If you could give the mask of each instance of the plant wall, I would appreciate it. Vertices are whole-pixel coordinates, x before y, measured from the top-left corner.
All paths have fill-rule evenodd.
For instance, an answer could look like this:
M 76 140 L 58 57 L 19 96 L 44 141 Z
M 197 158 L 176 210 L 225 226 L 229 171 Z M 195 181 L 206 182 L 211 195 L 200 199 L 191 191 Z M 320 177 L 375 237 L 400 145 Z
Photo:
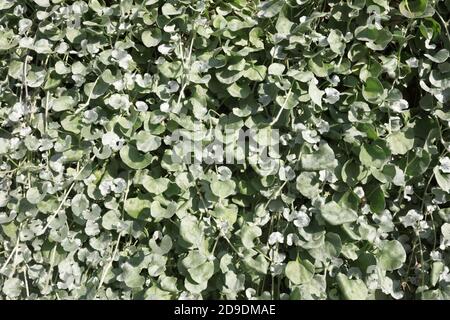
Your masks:
M 229 0 L 121 0 L 0 0 L 0 299 L 450 299 L 450 154 L 450 61 L 450 0 Z M 279 132 L 279 149 L 261 163 L 244 153 L 242 163 L 227 163 L 211 150 L 205 152 L 211 161 L 176 162 L 173 156 L 181 151 L 171 138 L 178 129 L 190 130 L 200 126 L 200 145 L 205 148 L 216 139 L 231 143 L 214 130 L 219 126 L 231 132 L 252 129 L 262 132 Z

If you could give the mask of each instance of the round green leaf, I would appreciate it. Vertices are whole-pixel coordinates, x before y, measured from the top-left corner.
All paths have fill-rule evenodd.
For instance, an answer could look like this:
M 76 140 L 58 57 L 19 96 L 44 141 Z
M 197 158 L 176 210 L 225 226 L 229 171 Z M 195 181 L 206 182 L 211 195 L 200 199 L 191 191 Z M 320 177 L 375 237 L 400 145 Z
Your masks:
M 160 29 L 156 28 L 152 28 L 151 30 L 147 30 L 143 32 L 141 37 L 143 44 L 147 47 L 154 47 L 158 45 L 162 39 L 162 34 Z
M 153 157 L 149 154 L 143 154 L 138 151 L 134 146 L 130 145 L 126 145 L 120 149 L 120 156 L 123 162 L 129 167 L 133 169 L 143 169 L 149 165 L 152 161 Z
M 235 194 L 236 190 L 236 183 L 232 180 L 222 181 L 217 179 L 217 180 L 212 181 L 210 185 L 212 193 L 220 198 L 226 198 L 231 195 Z
M 348 279 L 344 274 L 340 273 L 336 277 L 338 285 L 345 299 L 350 300 L 366 300 L 368 296 L 368 291 L 367 287 L 364 282 L 360 279 L 352 280 Z
M 370 103 L 376 104 L 380 103 L 383 99 L 384 90 L 383 86 L 379 80 L 375 78 L 370 77 L 368 78 L 367 78 L 366 82 L 363 87 L 362 94 L 365 100 L 369 102 Z
M 382 242 L 378 256 L 377 256 L 381 267 L 387 271 L 391 271 L 399 269 L 405 263 L 406 259 L 406 253 L 403 246 L 399 241 L 395 240 L 387 241 Z
M 301 262 L 295 261 L 291 261 L 287 263 L 285 270 L 285 274 L 288 279 L 293 283 L 297 285 L 309 282 L 313 278 L 314 274 L 314 266 L 309 261 L 305 260 Z
M 321 215 L 329 224 L 334 225 L 339 225 L 351 222 L 356 221 L 358 217 L 357 213 L 354 210 L 340 206 L 337 202 L 331 201 L 322 206 L 321 211 Z

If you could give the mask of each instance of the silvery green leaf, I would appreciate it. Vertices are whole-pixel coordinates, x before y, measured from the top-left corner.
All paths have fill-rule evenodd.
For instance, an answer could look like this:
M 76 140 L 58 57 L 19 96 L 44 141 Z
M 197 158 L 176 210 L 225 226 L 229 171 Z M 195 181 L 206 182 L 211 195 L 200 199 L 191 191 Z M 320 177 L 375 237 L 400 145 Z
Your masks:
M 15 2 L 14 0 L 4 0 L 0 2 L 0 10 L 6 10 L 14 6 Z
M 304 207 L 302 207 L 302 210 L 296 211 L 294 211 L 292 215 L 291 214 L 290 219 L 292 219 L 295 226 L 299 228 L 303 228 L 308 226 L 310 224 L 311 220 L 311 218 L 303 211 Z
M 122 266 L 123 274 L 123 278 L 126 285 L 131 288 L 138 288 L 142 287 L 145 281 L 144 277 L 140 275 L 140 270 L 137 268 L 128 263 L 126 263 Z
M 359 158 L 362 164 L 366 165 L 368 167 L 372 166 L 377 168 L 381 168 L 388 160 L 391 154 L 390 149 L 386 145 L 384 141 L 378 140 L 371 144 L 364 144 L 361 148 L 359 155 Z
M 261 229 L 257 226 L 248 224 L 246 224 L 242 227 L 241 232 L 241 240 L 243 244 L 246 248 L 253 248 L 255 244 L 254 243 L 254 239 L 259 237 L 262 233 Z
M 322 206 L 321 211 L 320 209 L 321 215 L 325 220 L 325 221 L 332 225 L 340 225 L 351 222 L 356 221 L 358 217 L 357 213 L 353 209 L 343 207 L 337 203 L 333 201 L 331 201 Z
M 158 46 L 158 51 L 163 55 L 167 55 L 172 51 L 175 49 L 170 45 L 164 44 L 162 44 Z
M 258 66 L 252 66 L 245 70 L 243 76 L 247 78 L 252 81 L 262 81 L 265 79 L 267 71 L 267 67 L 262 65 Z
M 224 166 L 219 166 L 217 170 L 219 175 L 219 177 L 218 175 L 219 180 L 224 181 L 230 180 L 232 176 L 232 172 L 231 171 L 228 167 Z
M 270 234 L 268 240 L 269 245 L 273 245 L 277 243 L 282 243 L 284 242 L 284 238 L 282 234 L 279 232 L 274 232 Z
M 26 197 L 29 202 L 33 204 L 37 204 L 38 203 L 42 200 L 45 195 L 45 194 L 42 195 L 36 187 L 34 187 L 27 190 Z
M 243 262 L 250 268 L 255 271 L 259 274 L 266 274 L 269 266 L 269 263 L 263 255 L 259 254 L 254 258 L 249 256 L 244 257 Z
M 301 133 L 302 138 L 307 142 L 313 144 L 320 142 L 320 136 L 317 131 L 313 130 L 302 130 Z
M 34 44 L 34 49 L 37 53 L 42 54 L 48 54 L 52 53 L 52 47 L 50 43 L 47 39 L 39 39 L 41 40 L 37 40 Z
M 307 171 L 317 171 L 327 169 L 333 169 L 337 166 L 337 162 L 334 152 L 330 146 L 326 142 L 322 141 L 319 145 L 318 150 L 308 154 L 302 154 L 301 159 L 301 164 L 303 169 Z
M 450 192 L 450 174 L 444 173 L 440 170 L 438 166 L 436 166 L 433 171 L 435 176 L 436 181 L 442 190 L 448 193 Z
M 132 217 L 136 219 L 144 219 L 142 220 L 148 219 L 149 214 L 149 210 L 151 203 L 151 201 L 147 199 L 143 196 L 138 196 L 138 197 L 126 199 L 125 203 L 124 204 L 124 209 L 127 214 Z
M 145 30 L 142 34 L 141 39 L 142 37 L 142 41 L 146 47 L 153 47 L 157 46 L 160 42 L 162 38 L 162 34 L 160 29 L 155 28 L 150 30 Z
M 279 176 L 281 181 L 291 181 L 291 180 L 295 179 L 295 173 L 293 169 L 289 166 L 281 166 L 279 170 Z
M 135 105 L 136 105 L 136 109 L 139 111 L 144 112 L 148 110 L 148 106 L 145 102 L 141 101 L 137 101 Z
M 333 88 L 325 88 L 325 96 L 324 101 L 330 104 L 334 104 L 339 101 L 340 97 L 340 92 Z
M 8 278 L 10 279 L 6 279 L 3 285 L 2 291 L 7 297 L 12 298 L 17 298 L 21 293 L 23 285 L 23 283 L 20 279 L 16 278 Z
M 214 263 L 211 261 L 207 261 L 202 264 L 193 268 L 189 268 L 188 271 L 193 280 L 197 283 L 200 284 L 207 282 L 212 276 L 214 273 Z
M 345 50 L 345 44 L 343 35 L 341 31 L 333 29 L 329 34 L 327 38 L 327 40 L 329 44 L 332 51 L 336 53 L 336 54 L 343 55 L 343 54 Z
M 400 242 L 396 240 L 392 240 L 390 241 L 386 240 L 381 243 L 380 251 L 377 256 L 381 267 L 388 271 L 392 271 L 400 268 L 406 260 L 406 253 L 404 248 Z
M 450 173 L 450 159 L 449 157 L 446 157 L 439 159 L 440 164 L 439 169 L 444 173 Z
M 165 3 L 161 8 L 163 15 L 169 16 L 176 15 L 180 14 L 182 12 L 182 8 L 176 8 L 173 4 L 169 3 Z
M 217 72 L 216 75 L 217 79 L 222 83 L 226 84 L 230 84 L 229 85 L 234 83 L 242 77 L 243 73 L 244 72 L 238 71 L 234 71 L 222 70 L 224 71 Z
M 126 110 L 129 108 L 130 104 L 129 100 L 127 95 L 115 94 L 114 94 L 109 97 L 109 98 L 105 100 L 105 104 L 106 103 L 112 107 L 114 109 L 122 109 Z
M 319 195 L 321 190 L 320 186 L 319 175 L 315 172 L 303 172 L 299 174 L 296 180 L 296 186 L 298 191 L 304 196 L 310 199 L 312 199 Z
M 168 204 L 166 208 L 163 208 L 159 202 L 157 201 L 153 201 L 150 208 L 151 214 L 154 218 L 159 220 L 164 218 L 166 219 L 170 219 L 176 212 L 177 207 L 175 203 L 172 202 Z
M 137 149 L 137 148 L 131 145 L 124 145 L 120 150 L 120 157 L 125 164 L 129 167 L 136 170 L 143 169 L 149 165 L 152 161 L 153 157 L 149 154 L 148 153 L 144 154 L 140 153 Z
M 210 184 L 211 190 L 213 194 L 221 198 L 226 198 L 231 195 L 235 194 L 236 183 L 232 180 L 223 181 L 216 179 L 218 180 L 215 180 Z
M 74 196 L 71 202 L 71 207 L 72 211 L 75 215 L 80 216 L 83 212 L 89 208 L 89 201 L 87 197 L 83 194 L 78 194 Z
M 88 220 L 86 223 L 85 230 L 84 228 L 86 235 L 87 235 L 91 237 L 98 235 L 100 232 L 99 226 L 98 223 L 91 221 L 93 220 Z
M 200 227 L 196 218 L 190 215 L 189 215 L 180 220 L 180 234 L 181 238 L 190 244 L 194 247 L 199 247 L 201 243 L 203 240 L 203 232 Z
M 3 191 L 1 191 L 0 194 L 0 207 L 5 207 L 8 202 L 9 198 L 9 196 L 7 192 Z M 1 218 L 0 220 L 1 222 Z
M 227 89 L 228 93 L 233 97 L 237 98 L 244 99 L 250 94 L 250 88 L 248 85 L 244 84 L 240 84 L 237 82 L 232 83 Z
M 102 141 L 103 145 L 108 146 L 114 151 L 117 151 L 121 149 L 123 145 L 123 139 L 120 139 L 118 135 L 116 133 L 112 132 L 106 132 L 102 137 Z
M 136 142 L 137 149 L 143 152 L 149 152 L 158 149 L 161 144 L 161 138 L 157 136 L 155 136 L 145 131 L 141 131 L 136 134 L 134 138 Z
M 441 49 L 433 55 L 428 54 L 424 54 L 424 56 L 431 60 L 433 62 L 438 63 L 442 63 L 446 61 L 450 55 L 448 50 L 446 49 Z
M 50 5 L 50 1 L 48 0 L 33 0 L 33 2 L 35 2 L 38 6 L 43 7 L 49 7 Z
M 125 50 L 119 49 L 115 49 L 111 52 L 111 56 L 117 61 L 119 66 L 124 69 L 128 69 L 128 68 L 130 64 L 133 60 L 131 55 L 126 52 Z
M 291 261 L 287 263 L 285 270 L 286 277 L 293 283 L 297 285 L 309 282 L 314 275 L 314 266 L 307 260 L 301 262 L 297 261 Z
M 53 101 L 52 105 L 52 109 L 57 112 L 59 112 L 69 110 L 76 106 L 77 102 L 73 97 L 69 96 L 61 96 Z
M 354 279 L 356 280 L 348 279 L 343 273 L 339 273 L 336 277 L 340 289 L 345 299 L 352 300 L 366 300 L 368 296 L 368 290 L 364 282 L 360 279 Z
M 367 79 L 365 84 L 363 88 L 362 94 L 365 100 L 371 103 L 375 104 L 380 103 L 383 99 L 384 90 L 383 86 L 379 80 L 375 78 L 371 77 Z
M 147 191 L 156 194 L 160 194 L 167 190 L 168 187 L 170 182 L 167 178 L 155 178 L 145 175 L 142 179 L 142 184 Z
M 269 18 L 271 18 L 278 14 L 282 9 L 286 1 L 282 0 L 267 0 L 269 1 L 264 1 L 260 4 L 258 13 L 256 14 L 260 17 Z
M 392 103 L 389 107 L 395 112 L 399 113 L 403 112 L 408 109 L 409 105 L 407 101 L 403 99 L 402 99 L 392 102 Z
M 317 86 L 317 81 L 316 79 L 312 79 L 309 83 L 309 86 L 308 93 L 313 103 L 321 107 L 322 105 L 322 97 L 325 93 L 324 91 L 320 90 Z
M 405 154 L 414 147 L 414 132 L 412 128 L 410 128 L 407 130 L 395 132 L 390 135 L 386 139 L 391 150 L 392 154 L 396 155 L 399 154 Z
M 423 219 L 423 215 L 421 214 L 416 210 L 409 210 L 405 216 L 399 218 L 400 222 L 406 227 L 415 227 L 419 221 Z
M 270 65 L 268 69 L 268 74 L 277 76 L 281 76 L 283 73 L 285 69 L 285 65 L 278 63 L 274 63 Z
M 173 243 L 171 238 L 169 235 L 165 235 L 162 239 L 159 245 L 158 245 L 154 239 L 151 239 L 149 243 L 150 247 L 153 251 L 154 252 L 158 254 L 163 255 L 167 253 L 171 250 Z
M 120 221 L 120 216 L 117 211 L 111 210 L 107 211 L 102 217 L 102 221 L 101 223 L 102 227 L 106 229 L 107 230 L 112 230 L 116 228 L 119 224 L 121 220 Z

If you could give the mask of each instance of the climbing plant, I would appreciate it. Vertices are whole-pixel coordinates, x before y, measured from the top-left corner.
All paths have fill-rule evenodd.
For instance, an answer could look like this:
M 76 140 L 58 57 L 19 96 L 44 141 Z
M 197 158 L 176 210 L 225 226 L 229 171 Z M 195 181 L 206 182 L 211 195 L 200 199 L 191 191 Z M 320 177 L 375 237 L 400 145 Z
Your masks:
M 450 299 L 450 130 L 450 0 L 229 0 L 120 0 L 0 0 L 0 299 Z M 259 145 L 273 147 L 260 133 L 278 133 L 278 140 L 267 158 L 258 158 L 247 149 L 240 153 L 240 161 L 228 162 L 210 144 L 230 145 L 243 130 L 252 130 Z M 197 132 L 196 142 L 202 149 L 201 158 L 189 162 L 173 135 Z

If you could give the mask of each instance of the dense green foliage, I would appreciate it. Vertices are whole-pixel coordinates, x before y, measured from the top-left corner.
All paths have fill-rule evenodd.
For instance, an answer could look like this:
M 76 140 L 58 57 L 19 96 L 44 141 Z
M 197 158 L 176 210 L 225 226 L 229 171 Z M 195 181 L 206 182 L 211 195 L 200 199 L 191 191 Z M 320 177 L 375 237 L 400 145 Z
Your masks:
M 226 0 L 121 0 L 0 0 L 0 297 L 6 299 L 273 299 L 387 299 L 450 298 L 450 128 L 450 63 L 450 0 Z M 217 124 L 236 132 L 241 128 L 278 129 L 281 135 L 279 153 L 260 167 L 249 155 L 245 164 L 174 163 L 170 155 L 180 152 L 168 137 L 179 128 L 192 129 L 196 121 L 202 125 L 201 143 L 206 146 L 219 136 L 212 130 Z

